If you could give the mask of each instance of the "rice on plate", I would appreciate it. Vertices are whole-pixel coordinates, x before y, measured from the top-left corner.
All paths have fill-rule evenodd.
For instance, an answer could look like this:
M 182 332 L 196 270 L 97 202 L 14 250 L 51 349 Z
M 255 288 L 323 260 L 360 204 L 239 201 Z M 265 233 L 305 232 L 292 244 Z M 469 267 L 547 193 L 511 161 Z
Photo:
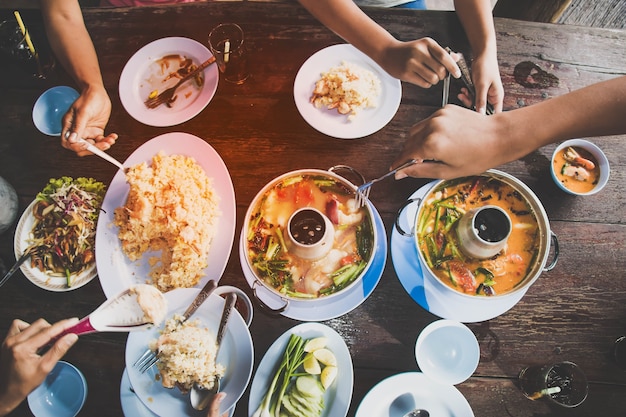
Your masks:
M 217 347 L 215 337 L 207 328 L 201 327 L 199 320 L 181 322 L 183 317 L 177 314 L 166 322 L 159 338 L 150 344 L 150 349 L 157 353 L 159 359 L 157 363 L 163 386 L 169 388 L 178 387 L 183 394 L 190 390 L 195 383 L 207 389 L 212 388 L 215 376 L 224 377 L 224 367 L 216 362 Z
M 115 209 L 114 224 L 119 227 L 118 235 L 124 253 L 133 261 L 138 260 L 148 251 L 161 251 L 161 257 L 153 256 L 148 260 L 151 267 L 149 276 L 156 287 L 163 292 L 178 288 L 188 288 L 197 284 L 207 266 L 207 257 L 213 241 L 221 213 L 218 208 L 219 198 L 213 187 L 213 182 L 192 157 L 180 155 L 168 155 L 160 152 L 153 157 L 151 166 L 144 162 L 130 168 L 126 175 L 130 189 L 125 205 Z
M 348 120 L 352 120 L 359 110 L 377 106 L 377 100 L 381 91 L 380 81 L 374 73 L 356 64 L 348 62 L 343 62 L 340 66 L 331 68 L 330 70 L 321 74 L 321 78 L 316 82 L 314 90 L 310 100 L 318 108 L 336 109 L 341 114 L 348 114 Z

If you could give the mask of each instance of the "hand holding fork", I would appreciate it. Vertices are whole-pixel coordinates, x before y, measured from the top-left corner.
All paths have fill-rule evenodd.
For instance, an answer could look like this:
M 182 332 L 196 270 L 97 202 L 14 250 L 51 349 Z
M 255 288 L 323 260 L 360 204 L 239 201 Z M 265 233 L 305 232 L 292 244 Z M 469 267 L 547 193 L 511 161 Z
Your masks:
M 359 208 L 364 206 L 368 200 L 371 187 L 373 184 L 393 175 L 397 172 L 418 162 L 416 159 L 410 159 L 410 160 L 383 175 L 364 184 L 358 187 L 356 191 L 356 203 Z

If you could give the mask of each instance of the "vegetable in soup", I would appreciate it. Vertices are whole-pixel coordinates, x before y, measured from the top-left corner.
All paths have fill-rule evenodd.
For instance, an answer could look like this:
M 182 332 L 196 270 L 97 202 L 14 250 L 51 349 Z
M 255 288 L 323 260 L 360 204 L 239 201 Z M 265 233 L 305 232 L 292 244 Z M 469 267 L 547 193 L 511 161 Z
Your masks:
M 576 147 L 568 146 L 559 151 L 555 156 L 553 162 L 553 168 L 557 178 L 567 189 L 577 193 L 586 193 L 591 191 L 597 184 L 599 180 L 600 172 L 597 162 L 591 153 L 580 147 Z
M 437 278 L 448 286 L 465 294 L 490 296 L 511 291 L 524 280 L 536 259 L 540 242 L 540 233 L 537 218 L 525 198 L 510 185 L 495 178 L 484 176 L 475 176 L 445 182 L 431 193 L 423 203 L 417 226 L 418 246 L 426 263 Z M 487 205 L 495 205 L 503 209 L 511 219 L 512 229 L 505 248 L 493 257 L 486 259 L 478 259 L 467 256 L 459 244 L 457 233 L 458 221 L 464 213 L 476 207 L 482 207 Z
M 373 226 L 367 209 L 357 207 L 354 198 L 354 191 L 338 180 L 330 176 L 314 175 L 296 175 L 281 180 L 270 188 L 259 200 L 258 204 L 251 212 L 247 233 L 247 256 L 258 278 L 262 279 L 266 284 L 280 293 L 294 298 L 316 298 L 330 295 L 350 285 L 364 270 L 373 252 Z M 329 218 L 333 226 L 332 232 L 334 236 L 332 248 L 320 259 L 304 259 L 294 254 L 290 247 L 287 232 L 288 222 L 293 213 L 304 207 L 314 208 Z

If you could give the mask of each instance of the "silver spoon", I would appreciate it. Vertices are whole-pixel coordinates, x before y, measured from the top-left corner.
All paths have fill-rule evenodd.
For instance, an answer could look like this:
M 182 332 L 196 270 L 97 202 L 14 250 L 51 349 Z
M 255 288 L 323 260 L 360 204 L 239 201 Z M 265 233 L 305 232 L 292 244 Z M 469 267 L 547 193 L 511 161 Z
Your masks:
M 211 401 L 215 394 L 220 391 L 220 378 L 215 375 L 212 388 L 208 390 L 196 384 L 194 384 L 190 393 L 190 399 L 193 408 L 197 410 L 204 410 Z M 216 349 L 215 358 L 217 359 L 222 340 L 225 333 L 230 315 L 237 300 L 237 295 L 234 293 L 229 293 L 225 300 L 224 307 L 216 339 Z
M 123 164 L 114 158 L 98 148 L 94 145 L 87 141 L 83 138 L 79 138 L 77 142 L 87 145 L 85 149 L 102 158 L 118 167 L 121 171 L 127 172 L 128 170 Z M 70 131 L 66 131 L 65 138 L 68 139 L 70 135 Z
M 404 417 L 429 417 L 429 415 L 430 415 L 428 411 L 423 409 L 416 409 L 404 415 Z

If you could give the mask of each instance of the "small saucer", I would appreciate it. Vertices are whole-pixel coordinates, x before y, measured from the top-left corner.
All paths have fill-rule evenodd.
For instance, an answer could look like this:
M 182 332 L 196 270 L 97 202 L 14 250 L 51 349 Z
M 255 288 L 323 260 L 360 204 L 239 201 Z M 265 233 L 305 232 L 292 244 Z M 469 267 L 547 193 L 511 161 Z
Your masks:
M 28 395 L 27 399 L 31 412 L 37 417 L 75 417 L 81 410 L 85 402 L 87 395 L 87 383 L 82 373 L 74 366 L 67 362 L 59 361 L 40 386 Z
M 56 86 L 45 91 L 37 100 L 34 105 L 32 115 L 33 121 L 38 130 L 43 133 L 50 136 L 59 136 L 62 131 L 62 119 L 76 99 L 79 97 L 79 93 L 73 88 L 66 86 Z

